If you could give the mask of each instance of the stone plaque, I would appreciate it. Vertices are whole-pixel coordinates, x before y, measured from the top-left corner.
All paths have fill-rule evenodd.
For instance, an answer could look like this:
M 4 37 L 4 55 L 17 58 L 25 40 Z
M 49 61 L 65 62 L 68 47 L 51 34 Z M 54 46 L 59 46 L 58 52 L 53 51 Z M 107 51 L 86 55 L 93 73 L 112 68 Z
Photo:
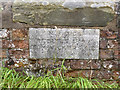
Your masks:
M 71 59 L 98 59 L 99 57 L 99 29 L 79 29 L 61 28 L 56 29 L 46 28 L 30 28 L 29 33 L 29 42 L 30 54 L 30 58 L 54 58 Z

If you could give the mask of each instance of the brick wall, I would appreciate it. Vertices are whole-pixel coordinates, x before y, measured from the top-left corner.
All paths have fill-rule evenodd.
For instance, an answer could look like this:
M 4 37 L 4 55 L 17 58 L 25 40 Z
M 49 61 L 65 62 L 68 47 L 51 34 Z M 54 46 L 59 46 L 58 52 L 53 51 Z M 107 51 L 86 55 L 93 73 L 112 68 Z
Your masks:
M 17 71 L 26 70 L 26 72 L 30 72 L 32 74 L 42 75 L 48 71 L 55 68 L 60 67 L 62 63 L 62 61 L 63 60 L 59 59 L 56 61 L 49 59 L 31 59 L 29 53 L 29 28 L 32 27 L 39 27 L 39 28 L 43 27 L 48 28 L 46 27 L 52 28 L 55 26 L 30 26 L 24 23 L 20 23 L 18 22 L 16 23 L 12 21 L 12 15 L 11 8 L 7 9 L 7 7 L 9 7 L 13 5 L 9 3 L 3 3 L 5 11 L 4 9 L 3 14 L 3 29 L 0 30 L 0 37 L 2 41 L 2 47 L 0 50 L 2 52 L 2 56 L 0 53 L 0 58 L 2 58 L 1 60 L 5 62 L 5 67 L 11 68 L 15 68 Z M 113 82 L 117 80 L 118 81 L 120 77 L 120 44 L 119 46 L 120 42 L 119 43 L 120 35 L 119 33 L 120 29 L 116 26 L 120 23 L 117 23 L 117 17 L 113 17 L 115 18 L 106 25 L 108 26 L 100 27 L 83 27 L 77 26 L 79 27 L 71 26 L 67 26 L 69 28 L 91 28 L 100 29 L 100 36 L 99 55 L 99 59 L 97 60 L 75 60 L 69 59 L 71 60 L 66 59 L 64 64 L 67 68 L 69 70 L 65 72 L 65 76 L 70 77 L 70 76 L 74 77 L 83 76 L 81 77 L 93 78 L 109 80 L 113 81 Z M 52 73 L 55 75 L 57 72 L 57 71 Z M 41 71 L 45 68 L 46 69 L 45 71 Z M 64 26 L 57 26 L 63 28 Z M 8 22 L 6 22 L 6 20 L 7 18 Z
M 100 47 L 99 60 L 65 60 L 65 66 L 66 66 L 71 70 L 66 73 L 66 76 L 71 76 L 75 77 L 79 75 L 77 74 L 80 73 L 80 76 L 94 78 L 98 78 L 103 79 L 101 78 L 108 79 L 112 79 L 110 80 L 116 79 L 114 80 L 118 79 L 119 75 L 119 63 L 120 53 L 118 49 L 119 44 L 118 43 L 118 29 L 116 28 L 106 27 L 100 30 Z M 48 65 L 46 66 L 53 65 L 53 62 L 49 63 L 50 62 L 49 60 L 45 60 L 45 62 L 43 60 L 33 60 L 29 58 L 29 37 L 28 35 L 29 29 L 6 29 L 1 31 L 5 32 L 4 33 L 4 35 L 2 38 L 2 57 L 5 61 L 6 59 L 6 67 L 12 68 L 16 68 L 20 67 L 27 66 L 31 63 L 32 65 L 36 63 L 36 61 L 41 64 L 42 61 L 42 64 L 48 61 Z M 61 60 L 58 62 L 60 63 L 63 61 Z M 58 65 L 57 63 L 56 65 Z

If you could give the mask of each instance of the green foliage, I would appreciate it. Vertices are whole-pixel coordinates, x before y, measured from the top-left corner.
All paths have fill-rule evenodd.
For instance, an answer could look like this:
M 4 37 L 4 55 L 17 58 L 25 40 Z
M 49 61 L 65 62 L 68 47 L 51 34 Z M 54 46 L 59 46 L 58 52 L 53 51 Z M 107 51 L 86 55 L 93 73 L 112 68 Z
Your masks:
M 14 70 L 10 70 L 6 68 L 2 68 L 1 70 L 2 74 L 1 72 L 0 87 L 3 88 L 118 88 L 118 84 L 116 83 L 111 84 L 105 83 L 102 81 L 94 79 L 93 80 L 89 80 L 85 78 L 80 77 L 78 78 L 71 78 L 73 77 L 68 78 L 63 75 L 62 76 L 60 72 L 57 76 L 53 76 L 49 71 L 48 74 L 45 76 L 37 77 L 23 76 L 19 74 L 21 73 L 18 73 Z M 62 67 L 63 68 L 65 68 L 63 64 Z

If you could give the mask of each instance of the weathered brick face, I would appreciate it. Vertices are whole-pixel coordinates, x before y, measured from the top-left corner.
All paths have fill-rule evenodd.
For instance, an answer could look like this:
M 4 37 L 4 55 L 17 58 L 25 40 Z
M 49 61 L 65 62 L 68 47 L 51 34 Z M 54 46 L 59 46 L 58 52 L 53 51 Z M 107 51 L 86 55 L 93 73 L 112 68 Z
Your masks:
M 100 69 L 101 67 L 101 61 L 97 60 L 71 60 L 70 65 L 72 70 L 73 69 L 77 69 L 75 70 L 79 69 L 77 70 L 82 69 Z
M 120 65 L 119 58 L 120 54 L 119 52 L 118 45 L 119 47 L 117 34 L 114 37 L 110 38 L 110 36 L 114 34 L 115 32 L 113 33 L 111 35 L 111 32 L 113 31 L 107 31 L 107 33 L 106 35 L 106 29 L 105 32 L 104 29 L 100 31 L 100 48 L 99 46 L 100 51 L 99 56 L 100 56 L 98 60 L 65 60 L 65 61 L 64 65 L 69 69 L 67 73 L 64 75 L 69 76 L 77 77 L 80 76 L 92 78 L 106 79 L 113 80 L 117 80 L 119 76 L 119 63 Z M 46 65 L 52 68 L 54 68 L 53 66 L 56 65 L 61 65 L 62 60 L 59 60 L 60 63 L 56 63 L 52 62 L 49 60 L 45 61 L 43 58 L 43 60 L 35 59 L 34 60 L 29 58 L 30 57 L 29 54 L 29 36 L 28 34 L 29 30 L 27 29 L 13 29 L 11 30 L 7 30 L 7 37 L 3 37 L 2 42 L 2 55 L 1 57 L 5 59 L 5 58 L 7 59 L 6 64 L 7 67 L 12 68 L 18 68 L 27 67 L 30 65 L 34 65 L 38 60 L 38 64 L 42 64 L 47 63 Z M 110 34 L 109 37 L 108 39 L 108 35 L 109 34 Z M 117 32 L 116 30 L 116 34 Z M 52 66 L 50 66 L 51 64 Z M 55 66 L 57 67 L 59 66 Z M 49 63 L 50 62 L 52 63 Z
M 15 40 L 23 40 L 28 39 L 28 30 L 26 29 L 13 29 L 12 34 L 12 39 Z
M 28 64 L 27 60 L 29 57 L 29 47 L 28 34 L 28 30 L 26 29 L 6 29 L 8 30 L 3 31 L 5 30 L 2 31 L 6 33 L 3 34 L 7 36 L 3 36 L 2 39 L 2 56 L 1 56 L 2 58 L 7 60 L 5 64 L 6 67 L 13 68 L 19 68 L 24 66 Z
M 75 60 L 69 59 L 65 60 L 64 65 L 66 66 L 68 70 L 65 72 L 65 76 L 70 77 L 70 76 L 75 77 L 81 76 L 83 77 L 94 78 L 110 80 L 119 80 L 120 74 L 120 41 L 119 43 L 120 35 L 120 30 L 117 26 L 116 18 L 113 19 L 107 26 L 103 27 L 84 27 L 85 28 L 95 28 L 99 29 L 100 28 L 99 49 L 99 59 L 93 60 L 89 59 L 82 60 L 84 59 L 78 60 L 79 59 Z M 47 72 L 48 71 L 50 70 L 61 66 L 63 60 L 59 59 L 58 60 L 48 59 L 32 59 L 30 58 L 29 41 L 29 28 L 32 27 L 37 27 L 41 28 L 42 26 L 32 26 L 27 25 L 20 23 L 13 23 L 12 21 L 12 28 L 10 28 L 3 30 L 0 33 L 0 38 L 2 41 L 2 48 L 0 48 L 1 53 L 0 56 L 4 61 L 5 59 L 5 66 L 9 68 L 13 68 L 22 70 L 28 68 L 29 68 L 34 71 L 35 70 L 43 68 L 45 68 Z M 44 27 L 51 27 L 53 28 L 55 26 L 43 26 Z M 52 74 L 56 75 L 57 71 Z M 57 27 L 63 28 L 63 26 L 59 26 Z M 15 25 L 18 25 L 19 29 L 15 28 L 18 27 Z M 5 27 L 3 28 L 8 28 L 4 26 L 6 25 L 2 25 Z M 79 28 L 84 28 L 82 27 L 76 27 Z M 77 28 L 73 26 L 72 28 Z M 69 26 L 66 27 L 69 28 Z

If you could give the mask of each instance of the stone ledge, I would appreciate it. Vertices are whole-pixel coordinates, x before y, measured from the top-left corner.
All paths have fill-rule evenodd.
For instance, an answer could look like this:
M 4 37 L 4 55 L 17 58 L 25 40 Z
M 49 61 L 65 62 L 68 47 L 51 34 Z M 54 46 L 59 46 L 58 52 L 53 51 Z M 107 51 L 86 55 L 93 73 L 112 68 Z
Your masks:
M 65 0 L 64 0 L 60 2 L 50 2 L 51 0 L 44 1 L 38 2 L 16 2 L 19 0 L 16 0 L 13 5 L 13 20 L 14 22 L 18 22 L 25 23 L 31 25 L 60 25 L 65 26 L 63 25 L 70 26 L 106 26 L 114 17 L 114 13 L 115 13 L 113 9 L 114 4 L 104 3 L 100 2 L 97 4 L 93 2 L 72 2 Z

